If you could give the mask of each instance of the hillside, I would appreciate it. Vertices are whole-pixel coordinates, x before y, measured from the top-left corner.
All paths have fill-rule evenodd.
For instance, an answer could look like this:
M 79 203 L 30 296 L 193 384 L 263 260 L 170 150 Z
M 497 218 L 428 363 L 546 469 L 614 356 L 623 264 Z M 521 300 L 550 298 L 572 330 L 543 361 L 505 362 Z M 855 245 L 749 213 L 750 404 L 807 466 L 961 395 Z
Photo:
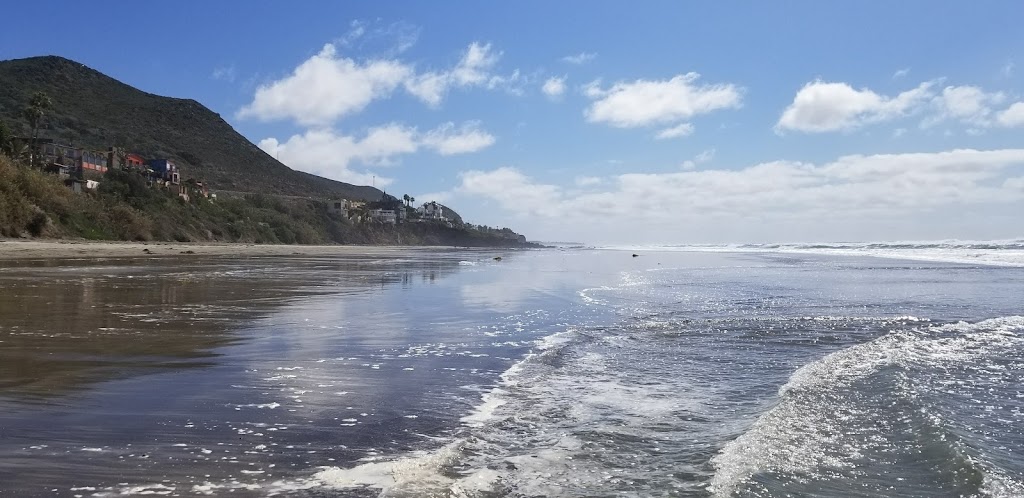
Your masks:
M 204 180 L 215 189 L 269 194 L 374 200 L 379 199 L 382 192 L 369 186 L 356 186 L 323 178 L 288 168 L 247 140 L 218 115 L 194 100 L 163 97 L 141 91 L 76 62 L 55 56 L 0 61 L 0 120 L 8 123 L 16 134 L 29 136 L 29 126 L 19 113 L 34 92 L 45 92 L 53 100 L 53 109 L 43 121 L 40 137 L 102 150 L 114 144 L 149 157 L 171 158 L 180 166 L 185 176 Z

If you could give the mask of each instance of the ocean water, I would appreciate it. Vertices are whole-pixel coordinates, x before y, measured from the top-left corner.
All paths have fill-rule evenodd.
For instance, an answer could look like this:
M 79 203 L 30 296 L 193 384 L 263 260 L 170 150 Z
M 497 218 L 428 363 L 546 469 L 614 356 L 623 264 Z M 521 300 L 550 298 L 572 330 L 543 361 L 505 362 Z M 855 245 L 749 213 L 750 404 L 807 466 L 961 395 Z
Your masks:
M 5 263 L 0 274 L 0 496 L 428 496 L 461 497 L 604 496 L 1024 496 L 1024 265 L 1015 266 L 1012 246 L 969 249 L 906 247 L 844 249 L 776 247 L 737 248 L 633 250 L 405 251 L 390 257 L 292 258 Z M 964 260 L 965 250 L 1002 254 Z

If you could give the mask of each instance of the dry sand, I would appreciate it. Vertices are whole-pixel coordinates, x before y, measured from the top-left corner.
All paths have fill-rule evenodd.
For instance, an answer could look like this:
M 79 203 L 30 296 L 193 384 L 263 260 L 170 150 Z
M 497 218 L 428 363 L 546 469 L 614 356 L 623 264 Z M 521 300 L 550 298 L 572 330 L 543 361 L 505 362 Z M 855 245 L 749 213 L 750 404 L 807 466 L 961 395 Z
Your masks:
M 188 243 L 158 242 L 143 243 L 135 242 L 106 242 L 63 240 L 36 240 L 0 239 L 0 260 L 19 259 L 43 259 L 109 257 L 139 257 L 143 258 L 190 255 L 213 256 L 278 256 L 295 255 L 318 256 L 362 254 L 390 254 L 420 250 L 441 250 L 452 248 L 431 247 L 331 245 L 327 246 L 246 244 L 240 243 L 208 243 L 204 244 Z

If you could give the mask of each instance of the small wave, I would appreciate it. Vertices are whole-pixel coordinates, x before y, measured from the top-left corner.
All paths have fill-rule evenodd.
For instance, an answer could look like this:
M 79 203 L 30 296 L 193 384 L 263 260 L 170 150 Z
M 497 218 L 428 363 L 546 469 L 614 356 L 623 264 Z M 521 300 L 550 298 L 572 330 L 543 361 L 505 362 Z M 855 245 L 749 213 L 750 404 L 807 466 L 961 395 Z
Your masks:
M 709 489 L 717 496 L 730 496 L 742 488 L 753 475 L 768 473 L 783 473 L 800 476 L 813 476 L 821 472 L 851 472 L 870 445 L 885 439 L 879 434 L 860 434 L 846 426 L 872 420 L 885 426 L 884 412 L 874 413 L 868 394 L 853 388 L 854 384 L 895 366 L 907 371 L 914 369 L 945 369 L 958 364 L 970 364 L 1024 346 L 1024 317 L 1011 316 L 970 323 L 966 322 L 896 331 L 870 342 L 840 350 L 796 370 L 780 389 L 778 403 L 756 420 L 748 430 L 727 444 L 711 462 L 716 470 Z M 960 458 L 965 466 L 983 474 L 994 495 L 1019 489 L 1019 483 L 1001 476 L 998 469 L 984 468 L 952 446 L 946 449 Z M 888 398 L 890 403 L 901 394 L 896 388 L 876 394 Z M 907 409 L 908 417 L 922 417 L 927 412 L 917 409 Z M 919 386 L 909 386 L 904 389 L 913 398 Z
M 845 256 L 864 256 L 923 261 L 1000 266 L 1024 266 L 1024 239 L 1009 239 L 989 241 L 967 241 L 955 240 L 933 241 L 852 242 L 818 243 L 717 244 L 660 245 L 644 246 L 609 246 L 604 249 L 640 251 L 708 252 L 771 252 L 821 254 Z

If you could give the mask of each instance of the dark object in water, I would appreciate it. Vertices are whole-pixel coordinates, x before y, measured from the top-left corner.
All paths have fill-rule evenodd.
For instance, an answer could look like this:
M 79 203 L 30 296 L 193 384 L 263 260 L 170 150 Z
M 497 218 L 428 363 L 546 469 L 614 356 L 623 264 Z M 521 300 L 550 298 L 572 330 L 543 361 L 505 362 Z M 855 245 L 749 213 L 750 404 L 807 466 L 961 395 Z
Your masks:
M 151 253 L 150 249 L 146 248 L 144 248 L 143 251 L 145 253 Z
M 501 261 L 502 259 L 502 257 L 501 256 L 497 256 L 492 259 L 496 261 Z
M 638 254 L 634 253 L 633 252 L 632 257 L 634 257 L 634 258 L 639 256 Z
M 196 253 L 192 250 L 185 250 L 187 251 L 182 251 L 181 254 L 194 254 Z

